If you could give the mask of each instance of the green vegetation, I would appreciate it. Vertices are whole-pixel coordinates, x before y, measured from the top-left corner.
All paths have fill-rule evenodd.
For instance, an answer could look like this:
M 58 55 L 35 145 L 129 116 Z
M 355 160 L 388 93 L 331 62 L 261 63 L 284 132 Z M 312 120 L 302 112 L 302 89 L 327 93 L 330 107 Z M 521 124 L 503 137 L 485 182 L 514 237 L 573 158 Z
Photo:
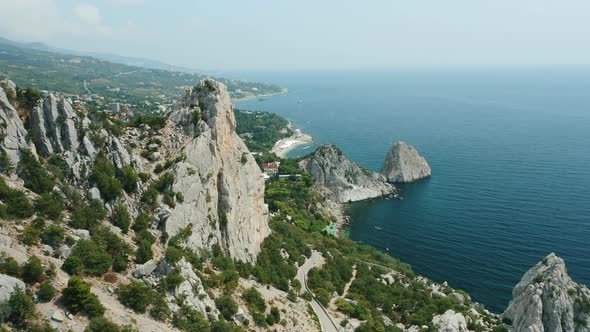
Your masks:
M 46 192 L 40 195 L 34 203 L 35 209 L 38 215 L 46 217 L 53 220 L 59 220 L 62 214 L 65 209 L 65 204 L 64 199 L 59 193 L 55 192 Z
M 19 161 L 17 171 L 20 178 L 23 179 L 25 187 L 38 194 L 50 192 L 54 189 L 55 183 L 51 178 L 47 172 L 31 152 L 27 150 L 21 150 L 21 160 Z
M 73 207 L 72 217 L 70 222 L 70 226 L 79 229 L 83 229 L 92 230 L 96 227 L 100 225 L 100 221 L 106 218 L 107 212 L 103 205 L 101 201 L 95 200 L 91 200 L 90 202 L 84 203 L 80 206 L 77 205 Z
M 105 273 L 112 264 L 112 259 L 105 249 L 100 246 L 94 241 L 92 240 L 81 240 L 77 242 L 75 246 L 74 246 L 70 255 L 65 261 L 62 267 L 62 269 L 71 275 L 86 273 L 87 274 L 99 276 Z
M 9 300 L 0 304 L 0 322 L 8 322 L 14 324 L 16 327 L 24 329 L 28 326 L 30 321 L 36 316 L 35 309 L 35 304 L 31 296 L 22 291 L 20 288 L 16 288 L 11 294 Z
M 82 313 L 90 317 L 103 316 L 105 309 L 96 295 L 91 292 L 90 289 L 91 285 L 76 276 L 74 276 L 69 279 L 67 287 L 62 291 L 62 300 L 67 309 L 74 313 Z
M 142 313 L 146 312 L 149 305 L 154 301 L 155 295 L 153 290 L 142 282 L 138 281 L 131 281 L 129 284 L 123 285 L 119 287 L 118 294 L 118 300 L 124 305 L 138 312 Z
M 127 234 L 131 222 L 131 218 L 128 211 L 127 207 L 121 204 L 119 204 L 114 207 L 113 213 L 111 218 L 112 224 L 120 228 L 123 234 Z
M 99 190 L 100 190 L 101 196 L 105 201 L 112 201 L 119 197 L 124 187 L 116 176 L 116 170 L 114 165 L 104 157 L 98 157 L 95 162 L 89 179 L 92 184 L 96 185 Z
M 37 295 L 40 301 L 45 302 L 51 301 L 55 295 L 56 294 L 56 290 L 48 281 L 44 281 L 40 286 L 37 292 Z
M 29 284 L 33 284 L 40 281 L 44 273 L 44 268 L 41 263 L 40 259 L 35 256 L 31 256 L 26 263 L 22 266 L 21 273 L 21 277 L 24 282 Z
M 0 200 L 4 204 L 0 203 L 0 219 L 23 219 L 31 217 L 34 213 L 34 208 L 24 193 L 21 191 L 10 188 L 6 183 L 3 178 L 0 178 Z
M 236 131 L 243 139 L 250 151 L 262 152 L 269 151 L 277 141 L 283 138 L 291 136 L 293 134 L 291 130 L 286 128 L 289 121 L 273 113 L 245 111 L 236 109 L 235 115 L 237 126 Z
M 238 306 L 231 296 L 227 295 L 223 295 L 215 299 L 215 303 L 217 308 L 220 312 L 223 317 L 227 320 L 231 320 L 232 316 L 236 314 L 238 310 Z

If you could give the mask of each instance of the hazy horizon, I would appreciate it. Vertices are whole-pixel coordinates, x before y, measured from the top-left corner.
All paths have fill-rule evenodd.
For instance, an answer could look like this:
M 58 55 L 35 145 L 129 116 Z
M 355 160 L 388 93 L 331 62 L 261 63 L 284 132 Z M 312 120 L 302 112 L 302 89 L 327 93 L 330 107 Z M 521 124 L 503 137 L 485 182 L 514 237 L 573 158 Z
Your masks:
M 487 3 L 463 0 L 412 2 L 377 0 L 359 5 L 350 1 L 309 1 L 268 3 L 264 1 L 235 2 L 226 0 L 211 2 L 176 1 L 172 4 L 153 0 L 104 0 L 84 1 L 62 0 L 0 0 L 0 36 L 17 41 L 45 43 L 52 46 L 80 51 L 104 53 L 158 60 L 169 64 L 197 69 L 229 71 L 321 69 L 438 68 L 563 65 L 590 65 L 590 45 L 582 38 L 590 32 L 590 21 L 586 20 L 586 14 L 590 9 L 590 2 L 579 0 L 569 1 L 567 7 L 556 1 L 525 0 L 517 2 L 503 0 Z

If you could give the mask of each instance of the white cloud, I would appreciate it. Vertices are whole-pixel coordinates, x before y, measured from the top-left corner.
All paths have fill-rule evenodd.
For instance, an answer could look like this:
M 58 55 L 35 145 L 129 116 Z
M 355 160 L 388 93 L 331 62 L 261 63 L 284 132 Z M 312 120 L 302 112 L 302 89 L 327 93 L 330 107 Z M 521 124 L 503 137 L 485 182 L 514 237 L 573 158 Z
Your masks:
M 96 25 L 100 24 L 101 20 L 100 13 L 98 8 L 92 5 L 86 4 L 80 4 L 75 7 L 74 12 L 77 17 L 81 22 L 92 25 Z

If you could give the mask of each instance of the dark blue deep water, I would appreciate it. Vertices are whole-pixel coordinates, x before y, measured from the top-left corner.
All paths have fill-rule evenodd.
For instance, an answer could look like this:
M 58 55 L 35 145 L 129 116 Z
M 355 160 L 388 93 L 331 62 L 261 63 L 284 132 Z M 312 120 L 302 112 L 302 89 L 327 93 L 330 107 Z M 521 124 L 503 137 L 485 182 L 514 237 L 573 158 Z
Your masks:
M 511 297 L 511 290 L 525 271 L 552 251 L 563 257 L 574 280 L 590 285 L 590 68 L 530 68 L 526 69 L 394 71 L 354 72 L 302 72 L 232 73 L 234 77 L 276 83 L 289 89 L 291 93 L 262 101 L 254 100 L 237 103 L 240 108 L 271 111 L 284 116 L 322 143 L 335 143 L 353 160 L 374 171 L 379 171 L 387 151 L 393 142 L 403 140 L 415 146 L 429 161 L 433 170 L 431 179 L 403 186 L 403 200 L 377 200 L 352 204 L 349 210 L 353 222 L 349 229 L 351 238 L 377 247 L 410 264 L 416 272 L 441 282 L 447 280 L 453 287 L 465 289 L 476 300 L 499 312 L 505 308 Z M 301 154 L 310 150 L 293 152 Z

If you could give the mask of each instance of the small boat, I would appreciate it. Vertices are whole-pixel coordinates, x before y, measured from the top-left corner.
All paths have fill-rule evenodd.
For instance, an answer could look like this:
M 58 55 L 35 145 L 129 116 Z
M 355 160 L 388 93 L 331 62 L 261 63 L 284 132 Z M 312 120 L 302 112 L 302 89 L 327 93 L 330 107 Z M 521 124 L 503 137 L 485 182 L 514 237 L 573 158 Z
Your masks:
M 300 104 L 303 103 L 303 100 L 300 100 L 296 103 Z
M 302 149 L 302 150 L 306 150 L 310 148 L 312 146 L 307 146 Z
M 386 247 L 386 249 L 385 247 L 386 251 L 389 251 L 389 248 Z
M 382 228 L 377 226 L 375 226 L 374 229 L 381 230 L 382 230 Z

